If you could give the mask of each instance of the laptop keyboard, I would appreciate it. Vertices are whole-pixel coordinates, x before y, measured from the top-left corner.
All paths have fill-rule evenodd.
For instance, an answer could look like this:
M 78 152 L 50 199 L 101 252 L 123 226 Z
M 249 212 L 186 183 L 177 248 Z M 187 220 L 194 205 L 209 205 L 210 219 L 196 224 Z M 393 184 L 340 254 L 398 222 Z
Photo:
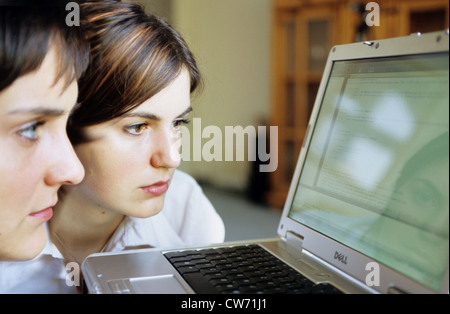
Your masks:
M 328 284 L 316 284 L 311 281 L 256 244 L 243 246 L 224 247 L 172 252 L 163 254 L 193 289 L 196 293 L 205 294 L 263 294 L 286 293 L 321 293 L 328 294 L 341 293 L 338 289 Z

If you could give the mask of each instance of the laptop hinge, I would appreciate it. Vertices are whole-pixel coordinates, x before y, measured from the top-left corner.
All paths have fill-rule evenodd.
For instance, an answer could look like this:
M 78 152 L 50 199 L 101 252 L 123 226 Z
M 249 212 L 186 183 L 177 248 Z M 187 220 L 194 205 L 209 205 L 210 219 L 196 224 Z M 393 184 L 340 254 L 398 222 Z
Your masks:
M 293 247 L 299 251 L 301 252 L 302 250 L 302 246 L 304 238 L 303 236 L 299 235 L 294 232 L 290 231 L 287 231 L 286 234 L 286 240 L 287 244 Z

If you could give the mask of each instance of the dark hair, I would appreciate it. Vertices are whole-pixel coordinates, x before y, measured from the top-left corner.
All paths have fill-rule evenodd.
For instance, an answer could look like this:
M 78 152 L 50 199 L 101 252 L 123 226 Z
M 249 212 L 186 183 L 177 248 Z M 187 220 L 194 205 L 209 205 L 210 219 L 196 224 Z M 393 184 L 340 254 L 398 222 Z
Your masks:
M 116 118 L 130 111 L 158 93 L 167 86 L 178 76 L 182 69 L 189 70 L 191 93 L 196 90 L 201 81 L 199 72 L 194 58 L 185 41 L 167 22 L 151 14 L 147 14 L 142 6 L 137 4 L 108 1 L 103 2 L 88 2 L 81 5 L 82 27 L 91 45 L 91 58 L 89 66 L 85 74 L 80 80 L 79 103 L 71 115 L 68 126 L 68 134 L 73 144 L 77 144 L 84 140 L 82 136 L 83 127 L 100 123 Z
M 84 40 L 79 27 L 70 27 L 66 25 L 66 18 L 68 11 L 57 1 L 36 4 L 35 0 L 24 5 L 0 5 L 0 92 L 9 86 L 19 77 L 38 69 L 51 48 L 56 47 L 58 59 L 56 78 L 55 82 L 64 77 L 66 88 L 75 79 L 79 78 L 88 65 L 89 57 L 89 50 L 88 45 Z

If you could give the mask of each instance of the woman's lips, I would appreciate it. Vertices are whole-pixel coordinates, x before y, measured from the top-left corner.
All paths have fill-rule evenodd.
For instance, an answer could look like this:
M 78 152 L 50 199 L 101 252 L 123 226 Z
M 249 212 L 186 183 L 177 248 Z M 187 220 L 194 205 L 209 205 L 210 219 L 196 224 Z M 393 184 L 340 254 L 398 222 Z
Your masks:
M 140 189 L 142 190 L 146 193 L 154 196 L 158 196 L 163 194 L 168 191 L 169 185 L 169 181 L 160 181 L 158 182 L 153 184 L 149 186 L 143 187 Z
M 51 219 L 53 215 L 53 206 L 40 211 L 32 213 L 29 216 L 40 220 L 47 221 Z

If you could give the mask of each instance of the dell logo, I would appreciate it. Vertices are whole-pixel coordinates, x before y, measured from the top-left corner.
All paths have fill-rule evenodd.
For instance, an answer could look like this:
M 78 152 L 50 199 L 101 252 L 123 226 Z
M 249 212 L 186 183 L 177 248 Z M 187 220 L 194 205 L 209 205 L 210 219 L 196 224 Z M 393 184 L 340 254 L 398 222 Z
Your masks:
M 339 251 L 335 251 L 334 258 L 335 259 L 346 265 L 347 265 L 347 256 L 343 254 L 338 252 Z

